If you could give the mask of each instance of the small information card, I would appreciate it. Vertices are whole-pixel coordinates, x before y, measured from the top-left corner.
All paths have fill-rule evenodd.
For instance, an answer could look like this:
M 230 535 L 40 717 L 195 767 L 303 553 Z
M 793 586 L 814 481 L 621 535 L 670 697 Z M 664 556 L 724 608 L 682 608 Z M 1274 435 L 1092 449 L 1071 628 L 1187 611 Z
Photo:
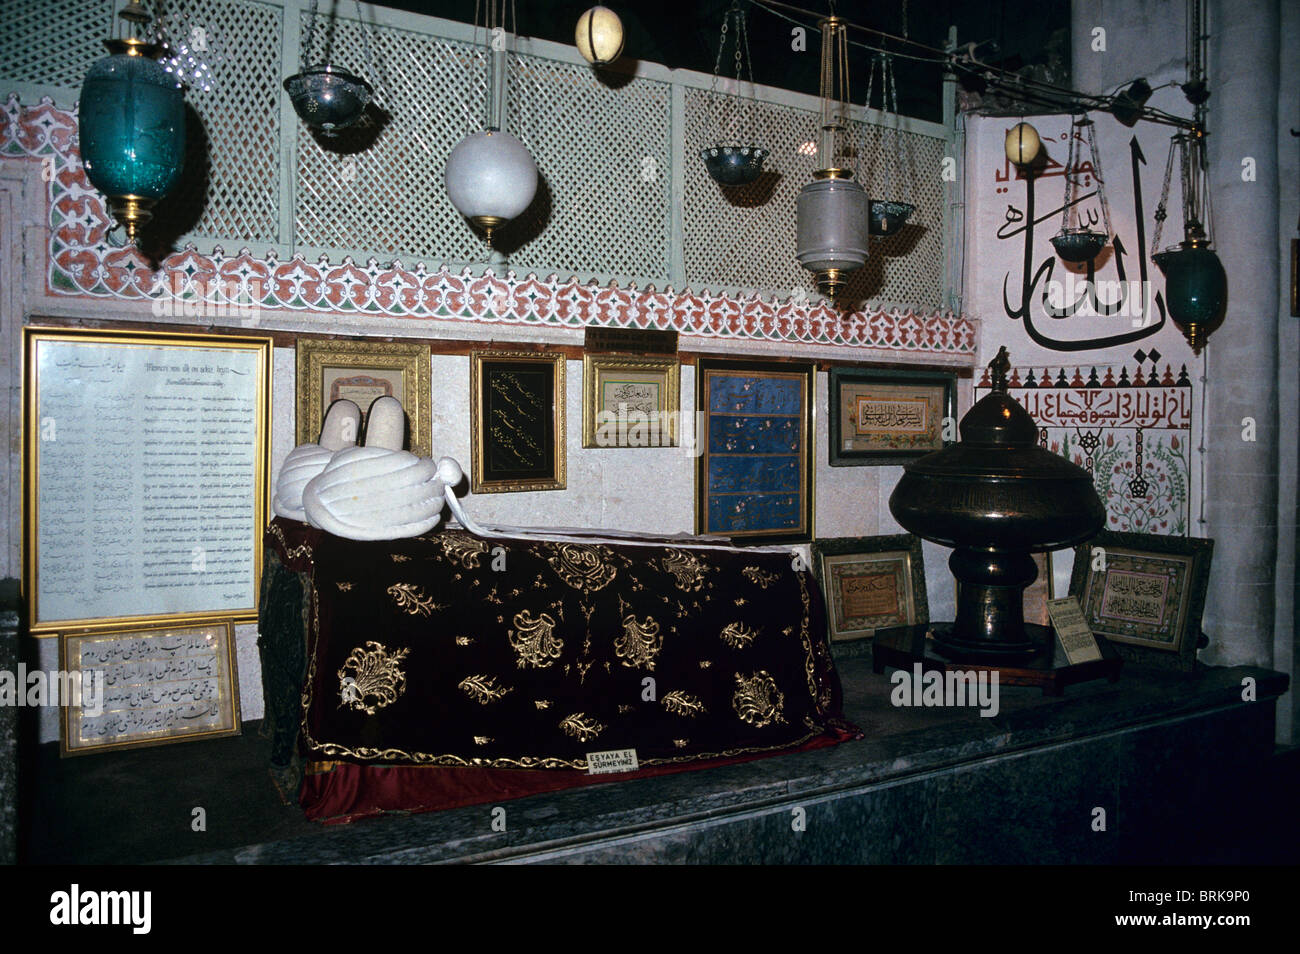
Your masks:
M 636 749 L 622 749 L 587 753 L 586 757 L 588 764 L 588 774 L 606 774 L 637 771 L 638 767 Z
M 1057 635 L 1071 665 L 1103 659 L 1101 651 L 1082 612 L 1077 597 L 1070 596 L 1064 598 L 1049 600 L 1047 606 L 1050 618 Z

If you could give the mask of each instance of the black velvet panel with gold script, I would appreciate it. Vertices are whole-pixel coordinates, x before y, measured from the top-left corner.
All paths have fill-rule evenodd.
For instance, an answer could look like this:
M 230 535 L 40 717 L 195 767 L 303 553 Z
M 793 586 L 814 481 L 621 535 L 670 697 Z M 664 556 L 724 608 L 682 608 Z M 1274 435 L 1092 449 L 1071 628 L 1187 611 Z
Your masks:
M 309 572 L 312 582 L 301 743 L 307 757 L 368 763 L 586 769 L 589 752 L 634 748 L 642 766 L 789 749 L 827 732 L 853 730 L 842 720 L 840 686 L 827 649 L 823 600 L 810 572 L 793 570 L 789 553 L 527 540 L 483 541 L 459 529 L 439 529 L 419 538 L 385 542 L 349 541 L 279 518 L 270 526 L 266 540 L 288 568 Z

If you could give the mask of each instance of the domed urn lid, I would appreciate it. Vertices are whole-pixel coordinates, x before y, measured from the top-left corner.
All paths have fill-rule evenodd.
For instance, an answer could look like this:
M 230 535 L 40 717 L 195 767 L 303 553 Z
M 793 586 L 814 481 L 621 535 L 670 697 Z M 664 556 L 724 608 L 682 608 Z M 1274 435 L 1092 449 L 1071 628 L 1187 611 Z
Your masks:
M 1048 480 L 1090 478 L 1082 468 L 1038 445 L 1039 429 L 1029 412 L 1007 392 L 1007 374 L 1011 367 L 1006 348 L 1002 347 L 989 366 L 992 376 L 992 391 L 972 407 L 959 424 L 961 440 L 957 443 L 904 465 L 905 472 L 941 476 L 1014 478 Z

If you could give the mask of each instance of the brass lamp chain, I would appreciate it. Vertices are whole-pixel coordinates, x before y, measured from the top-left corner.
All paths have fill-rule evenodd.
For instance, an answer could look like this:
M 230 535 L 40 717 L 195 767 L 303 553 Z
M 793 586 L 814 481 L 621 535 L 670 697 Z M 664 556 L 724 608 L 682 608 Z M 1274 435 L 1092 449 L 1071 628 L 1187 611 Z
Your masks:
M 300 68 L 305 70 L 308 65 L 308 59 L 311 55 L 317 26 L 318 0 L 310 0 L 306 33 L 300 53 Z M 327 40 L 326 60 L 328 60 L 328 42 Z
M 1105 186 L 1101 163 L 1095 135 L 1095 123 L 1088 119 L 1086 126 L 1086 131 L 1093 164 L 1093 175 L 1097 183 L 1097 191 L 1099 203 L 1101 207 L 1104 229 L 1108 239 L 1113 235 L 1107 197 L 1105 193 Z
M 375 74 L 371 43 L 370 28 L 363 15 L 361 7 L 360 0 L 355 0 L 356 14 L 362 28 L 362 38 L 363 52 L 367 77 L 373 90 L 377 91 L 379 85 Z
M 738 87 L 744 80 L 753 85 L 752 60 L 749 47 L 744 8 L 739 0 L 735 0 L 724 14 L 721 25 L 719 45 L 709 95 L 709 113 L 714 141 L 739 143 L 739 130 L 750 126 L 751 106 L 747 97 L 736 95 L 738 103 L 731 111 L 726 108 L 726 97 L 719 91 L 719 82 L 729 31 L 735 33 L 732 39 L 734 78 Z
M 893 54 L 886 52 L 877 52 L 873 57 L 868 76 L 868 86 L 865 106 L 869 111 L 872 107 L 874 80 L 877 64 L 880 68 L 882 92 L 880 110 L 891 118 L 881 123 L 883 130 L 880 137 L 881 165 L 883 169 L 881 192 L 882 198 L 893 199 L 890 189 L 895 165 L 904 181 L 904 195 L 899 198 L 910 199 L 912 190 L 912 183 L 916 176 L 915 159 L 910 138 L 906 147 L 902 146 L 901 128 L 901 114 L 898 107 L 895 75 L 892 66 Z M 866 127 L 864 122 L 863 132 L 864 140 Z
M 848 68 L 848 54 L 847 31 L 844 23 L 833 15 L 821 23 L 823 36 L 819 79 L 821 108 L 822 147 L 819 161 L 823 168 L 831 168 L 837 166 L 835 153 L 836 133 L 846 129 L 848 103 L 851 99 L 851 89 Z
M 1161 196 L 1155 212 L 1155 227 L 1153 236 L 1152 255 L 1160 251 L 1160 242 L 1162 235 L 1163 227 L 1168 215 L 1167 211 L 1168 199 L 1171 183 L 1174 160 L 1181 134 L 1176 134 L 1171 139 L 1162 185 Z

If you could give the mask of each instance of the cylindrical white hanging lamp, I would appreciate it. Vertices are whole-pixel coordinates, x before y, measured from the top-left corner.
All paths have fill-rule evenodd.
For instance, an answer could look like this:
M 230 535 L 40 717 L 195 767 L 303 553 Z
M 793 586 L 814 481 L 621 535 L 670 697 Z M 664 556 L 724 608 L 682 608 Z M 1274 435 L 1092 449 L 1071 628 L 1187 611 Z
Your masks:
M 862 187 L 844 174 L 832 175 L 839 170 L 823 170 L 815 174 L 818 178 L 801 189 L 797 199 L 797 259 L 804 268 L 813 270 L 818 290 L 832 299 L 843 289 L 847 273 L 861 267 L 867 260 L 869 236 L 869 198 Z
M 868 250 L 870 201 L 864 189 L 852 179 L 852 171 L 840 163 L 842 149 L 837 148 L 837 138 L 847 132 L 850 96 L 847 63 L 847 35 L 844 21 L 831 17 L 821 22 L 823 41 L 821 60 L 821 134 L 818 155 L 819 168 L 813 181 L 802 188 L 797 200 L 797 239 L 796 256 L 801 265 L 813 272 L 818 291 L 834 299 L 845 286 L 847 274 L 866 263 Z

